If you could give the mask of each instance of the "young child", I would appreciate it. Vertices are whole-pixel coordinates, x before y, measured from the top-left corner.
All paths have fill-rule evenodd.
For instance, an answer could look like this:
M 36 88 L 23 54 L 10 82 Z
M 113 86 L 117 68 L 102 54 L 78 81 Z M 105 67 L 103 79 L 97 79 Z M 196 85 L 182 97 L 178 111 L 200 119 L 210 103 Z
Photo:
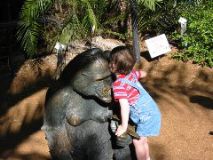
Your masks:
M 146 72 L 142 71 L 137 71 L 133 69 L 135 62 L 133 55 L 131 53 L 130 49 L 124 46 L 119 46 L 114 48 L 110 54 L 110 61 L 109 65 L 111 72 L 115 74 L 116 79 L 113 83 L 113 92 L 115 100 L 119 101 L 121 113 L 121 123 L 118 127 L 115 134 L 118 136 L 120 136 L 127 131 L 128 124 L 129 118 L 135 123 L 136 127 L 136 132 L 140 137 L 140 139 L 133 139 L 133 143 L 135 147 L 135 149 L 137 160 L 150 160 L 149 149 L 147 139 L 147 137 L 151 136 L 155 136 L 159 135 L 160 131 L 161 123 L 161 114 L 159 110 L 157 105 L 151 97 L 142 86 L 138 80 L 146 76 Z

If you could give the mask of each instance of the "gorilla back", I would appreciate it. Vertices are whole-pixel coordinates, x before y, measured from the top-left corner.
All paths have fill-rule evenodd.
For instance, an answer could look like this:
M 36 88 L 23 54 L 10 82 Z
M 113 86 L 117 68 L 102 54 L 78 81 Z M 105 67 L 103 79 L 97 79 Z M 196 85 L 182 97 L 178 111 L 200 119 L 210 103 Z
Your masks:
M 108 63 L 103 53 L 100 49 L 94 48 L 84 52 L 75 57 L 65 68 L 60 78 L 53 87 L 49 88 L 46 97 L 44 116 L 44 123 L 42 128 L 45 132 L 52 159 L 69 160 L 112 160 L 113 154 L 108 127 L 108 119 L 112 116 L 112 112 L 108 108 L 109 103 L 111 100 L 111 92 L 110 88 L 111 82 L 111 75 L 108 67 Z

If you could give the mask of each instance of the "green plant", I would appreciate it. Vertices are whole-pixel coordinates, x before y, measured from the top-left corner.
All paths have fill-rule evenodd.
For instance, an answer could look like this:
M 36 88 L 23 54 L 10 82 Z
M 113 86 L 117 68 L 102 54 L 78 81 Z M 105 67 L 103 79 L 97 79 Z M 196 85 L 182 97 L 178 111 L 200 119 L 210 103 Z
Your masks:
M 206 65 L 210 67 L 213 67 L 213 26 L 212 28 L 213 20 L 213 12 L 212 14 L 213 6 L 213 2 L 211 1 L 207 1 L 207 2 L 199 4 L 199 5 L 185 5 L 181 15 L 187 19 L 187 29 L 186 33 L 182 35 L 177 31 L 173 33 L 173 39 L 178 40 L 179 40 L 179 44 L 180 46 L 183 50 L 182 59 L 188 60 L 192 60 L 195 64 L 196 63 L 203 65 Z
M 124 20 L 124 15 L 130 14 L 127 8 L 127 10 L 118 9 L 120 4 L 121 3 L 125 3 L 128 9 L 130 0 L 113 0 L 109 1 L 105 0 L 26 0 L 23 6 L 20 14 L 20 18 L 17 35 L 17 38 L 20 42 L 22 47 L 28 56 L 32 56 L 38 52 L 38 49 L 41 44 L 47 46 L 49 51 L 54 47 L 56 40 L 67 44 L 70 40 L 88 37 L 91 35 L 100 34 L 106 33 L 122 37 L 117 30 L 112 30 L 113 26 L 107 25 L 110 23 L 105 23 L 106 21 L 110 22 L 110 19 L 116 17 L 114 23 L 118 23 L 119 20 Z M 141 4 L 154 10 L 157 2 L 162 0 L 135 0 Z M 111 6 L 116 3 L 116 7 Z M 114 11 L 109 9 L 114 8 Z M 118 3 L 118 8 L 116 9 L 117 5 Z
M 31 0 L 27 0 L 24 4 L 21 11 L 20 18 L 21 19 L 19 22 L 18 27 L 17 38 L 19 42 L 20 42 L 23 49 L 30 55 L 34 53 L 35 53 L 37 47 L 38 41 L 39 31 L 41 26 L 38 22 L 39 17 L 44 14 L 47 9 L 52 5 L 53 1 L 51 0 L 36 0 L 38 1 Z
M 149 9 L 142 7 L 144 6 L 140 6 L 139 17 L 139 25 L 140 33 L 143 34 L 152 33 L 150 34 L 166 33 L 170 33 L 175 30 L 175 28 L 177 25 L 177 15 L 178 17 L 177 7 L 174 7 L 174 3 L 173 0 L 168 0 L 166 1 L 164 0 L 156 6 L 155 10 L 147 10 Z M 146 20 L 149 19 L 148 21 Z
M 60 41 L 63 43 L 67 44 L 70 40 L 75 39 L 83 38 L 89 34 L 92 28 L 94 28 L 94 31 L 97 31 L 100 25 L 100 19 L 102 15 L 100 15 L 106 11 L 107 1 L 103 0 L 26 0 L 23 6 L 20 14 L 20 18 L 18 27 L 17 38 L 21 45 L 24 50 L 28 56 L 32 56 L 38 52 L 39 44 L 40 46 L 39 40 L 42 40 L 42 43 L 45 43 L 50 50 L 52 49 L 56 41 Z

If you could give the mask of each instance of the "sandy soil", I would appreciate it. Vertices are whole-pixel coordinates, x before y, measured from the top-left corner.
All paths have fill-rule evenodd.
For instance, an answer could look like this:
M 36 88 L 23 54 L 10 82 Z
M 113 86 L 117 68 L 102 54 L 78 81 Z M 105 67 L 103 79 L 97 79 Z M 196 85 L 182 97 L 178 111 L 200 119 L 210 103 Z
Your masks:
M 212 160 L 213 154 L 213 136 L 208 133 L 213 130 L 213 69 L 203 67 L 189 63 L 179 62 L 171 59 L 169 55 L 150 61 L 142 57 L 143 69 L 148 72 L 148 77 L 142 81 L 150 93 L 158 103 L 162 114 L 162 124 L 161 135 L 158 137 L 149 138 L 150 150 L 151 154 L 154 160 Z M 42 122 L 42 114 L 45 94 L 48 87 L 51 83 L 55 68 L 54 63 L 55 57 L 52 56 L 44 61 L 29 61 L 24 63 L 14 76 L 9 76 L 12 78 L 2 77 L 0 80 L 0 102 L 1 107 L 0 118 L 0 160 L 49 160 L 50 158 L 47 143 L 45 139 L 44 134 L 40 129 Z

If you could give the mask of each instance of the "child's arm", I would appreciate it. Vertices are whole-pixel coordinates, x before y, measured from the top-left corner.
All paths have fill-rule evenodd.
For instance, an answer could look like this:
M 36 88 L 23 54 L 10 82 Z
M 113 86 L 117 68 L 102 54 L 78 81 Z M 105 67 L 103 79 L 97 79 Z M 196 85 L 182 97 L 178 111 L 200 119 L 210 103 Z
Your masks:
M 144 71 L 140 69 L 138 70 L 134 70 L 136 73 L 138 79 L 145 78 L 147 76 L 147 72 Z
M 115 135 L 119 136 L 126 132 L 127 130 L 129 118 L 130 108 L 129 104 L 127 99 L 119 99 L 121 114 L 121 121 L 122 121 L 121 125 L 119 125 L 116 131 Z

